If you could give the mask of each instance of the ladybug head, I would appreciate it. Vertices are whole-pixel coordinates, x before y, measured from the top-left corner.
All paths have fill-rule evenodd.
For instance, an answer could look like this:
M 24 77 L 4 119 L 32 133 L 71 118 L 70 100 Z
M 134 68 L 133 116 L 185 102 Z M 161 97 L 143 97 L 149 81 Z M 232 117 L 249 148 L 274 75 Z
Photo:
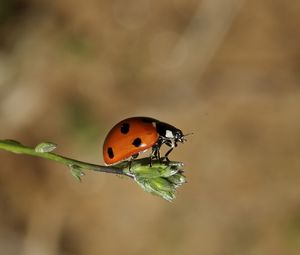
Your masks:
M 186 136 L 190 134 L 184 135 L 181 130 L 169 124 L 161 122 L 157 122 L 156 125 L 157 132 L 159 133 L 161 139 L 163 140 L 170 141 L 170 143 L 175 143 L 175 145 L 176 147 L 178 142 L 182 143 L 186 141 L 185 135 Z
M 183 134 L 181 130 L 177 129 L 174 133 L 174 139 L 175 143 L 180 142 L 182 143 L 187 141 L 187 139 L 185 137 L 194 133 Z
M 175 129 L 173 136 L 174 134 L 174 141 L 176 142 L 180 142 L 182 143 L 186 141 L 186 140 L 181 130 L 177 129 L 176 131 Z

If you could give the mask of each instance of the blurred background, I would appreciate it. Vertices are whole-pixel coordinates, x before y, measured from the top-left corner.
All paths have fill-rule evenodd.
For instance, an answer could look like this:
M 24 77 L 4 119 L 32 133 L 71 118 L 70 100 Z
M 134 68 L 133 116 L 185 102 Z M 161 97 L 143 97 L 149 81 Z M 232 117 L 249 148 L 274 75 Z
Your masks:
M 188 183 L 179 189 L 176 201 L 170 203 L 144 192 L 129 179 L 102 173 L 87 172 L 81 184 L 77 182 L 66 167 L 46 160 L 0 151 L 0 254 L 27 255 L 166 254 L 245 255 L 300 255 L 300 36 L 300 2 L 277 0 L 178 0 L 156 1 L 145 0 L 113 1 L 89 0 L 82 1 L 60 0 L 0 0 L 0 139 L 15 139 L 31 147 L 42 141 L 50 141 L 58 144 L 57 153 L 84 161 L 102 164 L 102 145 L 105 135 L 114 124 L 129 116 L 150 116 L 174 125 L 186 133 L 193 132 L 186 143 L 176 148 L 169 158 L 184 162 Z

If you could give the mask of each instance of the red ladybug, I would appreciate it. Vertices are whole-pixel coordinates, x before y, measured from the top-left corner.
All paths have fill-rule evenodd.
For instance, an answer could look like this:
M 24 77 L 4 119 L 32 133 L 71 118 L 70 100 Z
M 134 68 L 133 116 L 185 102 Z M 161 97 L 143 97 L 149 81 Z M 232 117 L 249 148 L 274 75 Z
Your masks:
M 103 157 L 106 164 L 114 164 L 129 158 L 129 162 L 138 156 L 142 152 L 152 147 L 152 153 L 150 157 L 150 165 L 152 158 L 160 159 L 160 147 L 164 144 L 171 147 L 165 155 L 167 162 L 169 153 L 176 147 L 178 142 L 184 143 L 185 139 L 181 130 L 171 125 L 149 117 L 133 117 L 121 121 L 112 128 L 106 137 L 103 146 Z

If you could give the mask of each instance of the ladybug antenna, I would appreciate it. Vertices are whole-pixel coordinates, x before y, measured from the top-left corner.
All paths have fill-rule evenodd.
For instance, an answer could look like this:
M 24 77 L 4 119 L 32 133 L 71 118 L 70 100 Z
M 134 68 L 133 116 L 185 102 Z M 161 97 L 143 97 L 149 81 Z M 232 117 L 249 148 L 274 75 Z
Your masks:
M 188 140 L 184 137 L 195 134 L 192 132 L 190 133 L 185 134 L 182 136 L 183 140 L 183 141 L 187 141 Z

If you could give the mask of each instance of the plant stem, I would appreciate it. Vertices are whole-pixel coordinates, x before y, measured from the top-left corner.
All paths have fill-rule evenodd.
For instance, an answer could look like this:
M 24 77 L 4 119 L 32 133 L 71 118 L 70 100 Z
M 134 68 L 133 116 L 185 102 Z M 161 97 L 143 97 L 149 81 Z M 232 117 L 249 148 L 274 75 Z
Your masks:
M 43 158 L 54 161 L 67 166 L 70 168 L 72 176 L 81 182 L 81 178 L 84 174 L 83 170 L 90 170 L 128 176 L 133 179 L 145 191 L 158 196 L 168 201 L 172 201 L 175 197 L 175 193 L 177 188 L 186 182 L 186 178 L 183 174 L 183 163 L 174 161 L 170 161 L 166 162 L 161 159 L 152 160 L 151 167 L 149 164 L 149 158 L 142 158 L 134 160 L 129 168 L 128 161 L 123 161 L 117 164 L 118 165 L 108 166 L 98 165 L 80 161 L 53 153 L 51 152 L 56 148 L 56 144 L 49 142 L 44 142 L 39 144 L 33 148 L 25 146 L 17 141 L 11 140 L 0 140 L 0 150 L 4 150 L 9 152 Z
M 16 141 L 10 140 L 0 140 L 0 149 L 19 154 L 24 154 L 39 157 L 58 162 L 69 167 L 73 166 L 78 167 L 83 170 L 92 170 L 94 171 L 110 173 L 130 176 L 123 171 L 123 169 L 116 167 L 112 166 L 108 166 L 98 165 L 80 161 L 66 157 L 50 152 L 38 152 L 33 148 L 28 147 L 23 145 Z

